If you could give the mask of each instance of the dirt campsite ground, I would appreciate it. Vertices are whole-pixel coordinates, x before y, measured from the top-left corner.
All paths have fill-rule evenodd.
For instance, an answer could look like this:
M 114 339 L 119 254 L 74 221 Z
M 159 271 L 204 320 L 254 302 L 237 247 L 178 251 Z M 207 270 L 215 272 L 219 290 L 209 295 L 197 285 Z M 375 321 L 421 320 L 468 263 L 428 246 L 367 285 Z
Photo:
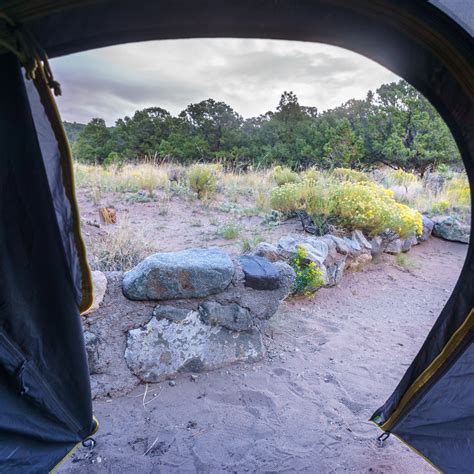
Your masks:
M 367 420 L 391 393 L 419 348 L 456 282 L 468 247 L 431 238 L 429 242 L 411 249 L 410 268 L 401 267 L 388 255 L 357 273 L 347 273 L 337 288 L 322 289 L 310 300 L 292 299 L 284 303 L 266 331 L 267 356 L 261 362 L 251 365 L 241 364 L 202 374 L 196 378 L 182 375 L 174 381 L 139 387 L 124 396 L 94 402 L 94 411 L 100 422 L 100 430 L 95 437 L 97 444 L 93 450 L 80 448 L 58 470 L 64 473 L 106 472 L 112 473 L 201 472 L 330 472 L 413 473 L 435 472 L 431 466 L 392 436 L 382 449 L 375 441 L 380 431 Z

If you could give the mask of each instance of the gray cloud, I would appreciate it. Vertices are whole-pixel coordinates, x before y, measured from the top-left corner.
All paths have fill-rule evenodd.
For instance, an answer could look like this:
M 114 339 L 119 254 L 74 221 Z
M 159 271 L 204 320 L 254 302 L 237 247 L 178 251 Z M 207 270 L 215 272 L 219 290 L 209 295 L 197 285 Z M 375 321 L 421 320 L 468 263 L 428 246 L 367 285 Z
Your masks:
M 246 118 L 274 109 L 283 90 L 294 90 L 303 105 L 313 105 L 322 110 L 335 106 L 353 97 L 362 98 L 369 89 L 375 89 L 383 83 L 399 79 L 396 75 L 369 59 L 341 48 L 321 44 L 270 40 L 234 39 L 193 39 L 189 40 L 171 40 L 122 45 L 58 58 L 52 61 L 55 74 L 63 87 L 63 96 L 57 101 L 65 119 L 86 122 L 93 117 L 103 117 L 110 125 L 119 117 L 132 114 L 135 110 L 150 106 L 161 106 L 176 114 L 188 105 L 210 97 L 227 102 Z

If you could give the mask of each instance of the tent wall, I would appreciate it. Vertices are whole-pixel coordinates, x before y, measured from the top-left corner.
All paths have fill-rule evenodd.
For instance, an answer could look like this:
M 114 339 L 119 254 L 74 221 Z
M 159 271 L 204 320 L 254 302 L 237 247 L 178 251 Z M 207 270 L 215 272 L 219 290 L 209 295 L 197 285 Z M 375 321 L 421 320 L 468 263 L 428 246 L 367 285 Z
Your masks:
M 1 55 L 0 60 L 0 192 L 0 381 L 0 472 L 44 472 L 50 469 L 77 443 L 89 435 L 94 428 L 88 370 L 75 288 L 63 244 L 34 121 L 18 61 L 13 55 Z
M 472 24 L 458 25 L 455 17 L 464 10 L 442 0 L 436 2 L 440 8 L 424 0 L 231 0 L 132 0 L 68 1 L 36 0 L 27 3 L 13 0 L 3 6 L 5 12 L 18 21 L 22 21 L 32 31 L 51 57 L 120 43 L 158 39 L 201 37 L 250 37 L 315 41 L 340 46 L 368 56 L 404 78 L 424 94 L 440 112 L 450 128 L 461 152 L 472 190 L 474 186 L 474 43 L 470 33 Z M 416 424 L 404 424 L 410 413 L 436 393 L 437 385 L 450 370 L 458 371 L 461 349 L 470 357 L 469 331 L 457 337 L 461 329 L 474 318 L 474 235 L 473 229 L 466 261 L 455 289 L 423 346 L 396 389 L 385 405 L 376 412 L 374 419 L 385 428 L 412 438 L 420 451 L 433 452 L 432 445 L 420 443 L 420 432 L 409 432 Z M 51 293 L 66 285 L 67 289 L 58 301 L 65 298 L 68 303 L 54 306 L 71 325 L 57 330 L 56 336 L 78 330 L 73 304 L 75 271 L 60 238 L 61 233 L 51 208 L 51 195 L 43 204 L 50 209 L 43 224 L 54 237 L 43 249 L 54 268 Z M 28 291 L 43 274 L 39 266 L 35 275 L 17 276 L 15 290 Z M 472 459 L 469 438 L 456 439 L 457 454 L 465 459 Z M 443 420 L 443 438 L 450 437 L 459 428 L 448 420 Z M 16 221 L 10 216 L 13 227 L 21 224 L 26 227 L 17 231 L 19 237 L 32 228 L 30 221 Z M 446 347 L 452 345 L 453 337 L 457 344 L 449 357 L 442 357 Z M 36 143 L 35 157 L 40 155 L 36 138 L 30 137 L 29 147 Z M 466 424 L 473 420 L 457 411 Z M 21 151 L 24 144 L 16 143 L 13 137 L 14 147 Z M 22 170 L 28 179 L 32 179 L 31 170 Z M 37 182 L 34 189 L 41 194 L 44 190 Z M 43 186 L 48 186 L 43 168 Z M 41 334 L 40 342 L 48 338 L 48 334 Z M 61 374 L 61 367 L 54 367 L 55 373 Z M 42 239 L 43 235 L 36 232 L 35 238 Z M 29 116 L 29 130 L 34 129 Z M 464 22 L 471 22 L 468 17 L 463 16 Z M 440 467 L 452 470 L 449 464 Z M 25 111 L 25 102 L 19 109 Z M 455 452 L 445 454 L 446 459 Z M 28 207 L 18 210 L 25 213 Z M 36 306 L 32 313 L 40 311 Z M 420 378 L 426 381 L 419 385 Z

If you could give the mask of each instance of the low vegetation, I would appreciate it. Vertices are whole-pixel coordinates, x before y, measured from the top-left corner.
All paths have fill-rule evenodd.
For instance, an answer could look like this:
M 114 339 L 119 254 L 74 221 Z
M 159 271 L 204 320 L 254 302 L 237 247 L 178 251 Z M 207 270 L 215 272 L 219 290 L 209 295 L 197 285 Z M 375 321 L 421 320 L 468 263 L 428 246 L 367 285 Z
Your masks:
M 324 276 L 322 271 L 316 266 L 315 262 L 306 260 L 308 254 L 306 250 L 303 246 L 299 245 L 297 248 L 295 258 L 290 262 L 295 272 L 296 277 L 294 287 L 295 293 L 306 296 L 313 294 L 315 290 L 324 285 Z
M 413 173 L 384 167 L 368 172 L 339 168 L 332 170 L 319 170 L 313 167 L 298 173 L 280 166 L 265 170 L 242 172 L 224 171 L 221 167 L 210 164 L 198 164 L 188 167 L 165 163 L 153 164 L 99 166 L 75 163 L 76 179 L 79 192 L 98 207 L 106 205 L 111 196 L 126 206 L 143 203 L 154 203 L 157 216 L 172 218 L 174 200 L 182 200 L 191 203 L 209 217 L 208 226 L 197 216 L 189 219 L 189 227 L 199 227 L 203 243 L 212 240 L 212 236 L 237 243 L 242 253 L 248 253 L 265 237 L 261 235 L 304 210 L 309 215 L 320 234 L 334 231 L 343 233 L 352 229 L 360 229 L 370 236 L 390 228 L 405 237 L 421 233 L 421 212 L 431 215 L 450 214 L 470 223 L 470 192 L 466 174 L 444 169 L 426 174 L 423 178 Z M 123 216 L 119 213 L 118 224 L 107 229 L 106 233 L 95 239 L 88 245 L 92 268 L 105 270 L 128 269 L 151 252 L 146 242 L 132 225 L 123 222 Z M 312 269 L 301 267 L 301 282 L 316 276 Z M 243 225 L 243 219 L 258 218 L 252 225 Z M 298 283 L 300 289 L 306 285 Z

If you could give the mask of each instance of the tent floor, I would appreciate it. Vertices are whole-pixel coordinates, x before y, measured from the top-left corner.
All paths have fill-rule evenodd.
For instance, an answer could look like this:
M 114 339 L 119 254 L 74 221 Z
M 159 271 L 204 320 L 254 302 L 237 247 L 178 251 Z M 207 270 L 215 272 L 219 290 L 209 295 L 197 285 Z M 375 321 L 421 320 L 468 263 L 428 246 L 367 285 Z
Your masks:
M 431 238 L 427 243 L 413 248 L 408 257 L 416 267 L 409 270 L 396 267 L 390 256 L 358 273 L 348 273 L 338 288 L 321 290 L 313 300 L 290 301 L 283 305 L 267 332 L 268 355 L 265 361 L 252 365 L 239 365 L 200 375 L 194 382 L 187 375 L 177 379 L 175 387 L 166 383 L 149 385 L 144 405 L 144 385 L 125 396 L 95 402 L 95 412 L 101 423 L 95 450 L 80 449 L 61 467 L 60 472 L 159 472 L 272 471 L 301 470 L 311 472 L 337 472 L 346 470 L 358 472 L 436 472 L 431 466 L 396 439 L 391 438 L 383 449 L 374 442 L 380 431 L 367 421 L 375 408 L 381 405 L 393 390 L 413 358 L 450 294 L 459 274 L 468 247 Z

